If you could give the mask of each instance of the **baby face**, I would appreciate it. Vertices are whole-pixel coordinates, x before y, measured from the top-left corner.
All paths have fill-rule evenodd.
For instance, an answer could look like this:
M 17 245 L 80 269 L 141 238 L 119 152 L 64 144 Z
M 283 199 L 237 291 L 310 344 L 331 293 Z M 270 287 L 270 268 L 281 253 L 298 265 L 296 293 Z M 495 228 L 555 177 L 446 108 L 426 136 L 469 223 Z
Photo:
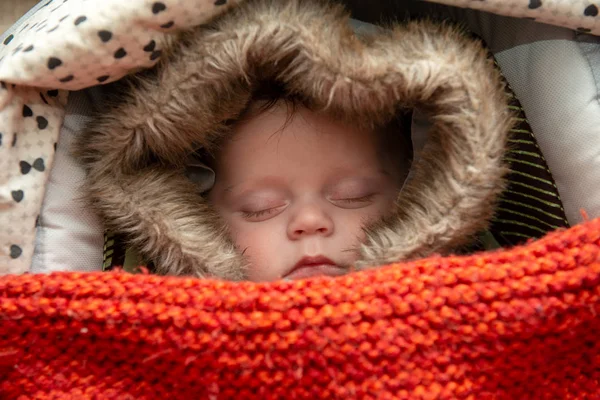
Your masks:
M 364 239 L 363 227 L 368 223 L 385 215 L 393 209 L 393 204 L 399 190 L 399 171 L 389 171 L 381 160 L 379 138 L 373 132 L 364 131 L 302 108 L 296 110 L 290 121 L 286 105 L 280 102 L 267 111 L 236 124 L 232 137 L 223 147 L 216 162 L 216 183 L 210 195 L 211 201 L 228 226 L 234 242 L 250 263 L 247 278 L 252 281 L 271 281 L 279 279 L 298 279 L 318 275 L 338 276 L 349 272 L 358 255 L 355 249 Z

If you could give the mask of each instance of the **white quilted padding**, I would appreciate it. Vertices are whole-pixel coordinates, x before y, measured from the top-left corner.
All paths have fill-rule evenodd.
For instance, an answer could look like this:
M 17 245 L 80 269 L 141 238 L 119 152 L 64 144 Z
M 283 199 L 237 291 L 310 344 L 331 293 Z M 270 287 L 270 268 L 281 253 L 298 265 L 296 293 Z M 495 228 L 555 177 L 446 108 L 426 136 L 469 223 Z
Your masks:
M 48 180 L 46 193 L 39 216 L 35 250 L 30 272 L 37 273 L 66 270 L 77 271 L 93 271 L 102 269 L 103 253 L 103 227 L 97 217 L 87 209 L 85 202 L 81 200 L 80 186 L 85 176 L 84 172 L 71 153 L 71 146 L 75 138 L 84 128 L 94 101 L 93 90 L 72 92 L 70 96 L 55 156 L 55 161 Z
M 600 216 L 600 110 L 598 82 L 592 68 L 600 72 L 598 38 L 586 37 L 587 43 L 580 42 L 583 37 L 573 40 L 573 34 L 567 30 L 552 27 L 542 39 L 525 46 L 519 46 L 496 54 L 498 61 L 527 113 L 530 124 L 534 132 L 544 132 L 535 135 L 551 170 L 563 202 L 565 212 L 570 223 L 574 224 L 582 221 L 581 209 L 594 218 Z
M 582 209 L 591 218 L 600 217 L 600 48 L 600 38 L 562 27 L 549 25 L 526 19 L 512 18 L 471 10 L 439 6 L 436 11 L 466 22 L 469 28 L 483 37 L 493 53 L 503 73 L 523 106 L 530 124 L 555 180 L 569 223 L 574 224 L 582 221 Z

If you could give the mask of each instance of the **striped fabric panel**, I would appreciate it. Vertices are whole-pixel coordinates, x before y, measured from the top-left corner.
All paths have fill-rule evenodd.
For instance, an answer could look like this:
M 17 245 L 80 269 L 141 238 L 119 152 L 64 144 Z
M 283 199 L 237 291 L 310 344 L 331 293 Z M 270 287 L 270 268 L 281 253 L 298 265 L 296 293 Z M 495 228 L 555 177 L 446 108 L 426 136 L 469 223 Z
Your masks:
M 140 267 L 144 267 L 151 271 L 154 269 L 154 265 L 143 259 L 135 249 L 127 247 L 127 242 L 125 236 L 106 232 L 104 238 L 104 254 L 103 271 L 108 271 L 117 268 L 121 268 L 127 272 L 134 273 L 141 272 Z
M 569 226 L 558 191 L 551 173 L 540 149 L 521 105 L 508 84 L 506 88 L 510 101 L 510 107 L 516 114 L 517 122 L 511 132 L 508 149 L 504 158 L 510 166 L 510 172 L 507 177 L 508 183 L 507 187 L 500 198 L 490 231 L 501 246 L 509 246 L 519 244 L 533 238 L 538 238 L 553 230 Z
M 115 247 L 120 247 L 119 244 L 115 244 L 115 238 L 114 240 L 115 235 L 109 232 L 105 232 L 104 237 L 103 260 L 103 271 L 106 271 L 112 269 L 113 261 L 114 257 Z

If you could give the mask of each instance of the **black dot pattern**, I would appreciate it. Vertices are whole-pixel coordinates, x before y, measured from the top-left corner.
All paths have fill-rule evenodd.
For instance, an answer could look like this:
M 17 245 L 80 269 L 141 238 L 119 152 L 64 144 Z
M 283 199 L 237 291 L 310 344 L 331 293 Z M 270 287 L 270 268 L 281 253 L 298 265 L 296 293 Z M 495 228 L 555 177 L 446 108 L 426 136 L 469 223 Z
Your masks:
M 22 248 L 16 245 L 11 245 L 10 250 L 10 256 L 12 259 L 16 259 L 20 257 L 22 254 Z
M 14 35 L 12 34 L 8 36 L 5 39 L 3 43 L 4 45 L 8 45 L 12 40 L 14 37 Z
M 542 6 L 542 1 L 540 0 L 530 0 L 529 3 L 528 8 L 531 9 L 536 9 Z
M 102 42 L 106 43 L 106 42 L 110 41 L 113 35 L 112 32 L 111 32 L 107 30 L 102 30 L 98 32 L 98 35 L 102 41 Z
M 126 56 L 127 54 L 126 50 L 123 48 L 119 48 L 114 54 L 114 58 L 116 59 L 120 59 Z
M 29 117 L 33 116 L 33 112 L 31 108 L 29 106 L 25 105 L 23 107 L 22 116 L 25 117 Z
M 155 2 L 152 6 L 152 10 L 153 14 L 157 14 L 165 10 L 166 8 L 165 4 L 161 2 Z
M 62 61 L 58 58 L 54 57 L 50 57 L 48 60 L 48 61 L 47 65 L 50 70 L 52 70 L 62 65 Z
M 21 190 L 11 191 L 11 196 L 15 202 L 20 203 L 24 198 L 24 192 Z
M 29 52 L 33 50 L 34 48 L 34 46 L 32 45 L 30 45 L 24 49 L 23 52 Z
M 61 82 L 64 83 L 72 81 L 74 79 L 74 75 L 70 74 L 72 75 L 68 75 L 58 80 Z
M 99 82 L 102 83 L 109 79 L 111 77 L 108 75 L 104 75 L 97 78 L 98 83 Z
M 87 17 L 85 16 L 80 16 L 75 19 L 74 24 L 75 26 L 79 25 L 87 20 Z M 66 16 L 62 18 L 67 18 L 67 16 Z
M 170 21 L 166 23 L 160 26 L 160 27 L 164 29 L 168 29 L 172 27 L 173 25 L 174 27 L 174 21 Z
M 19 166 L 20 164 L 20 168 L 21 174 L 25 175 L 29 173 L 31 169 L 31 166 L 28 162 L 24 161 L 20 161 Z
M 48 125 L 48 121 L 45 117 L 39 116 L 35 118 L 37 119 L 36 120 L 38 125 L 38 129 L 42 130 L 45 129 Z
M 58 95 L 58 90 L 56 89 L 52 90 L 47 91 L 48 96 L 51 97 L 57 97 Z
M 594 17 L 598 15 L 598 8 L 596 5 L 592 4 L 585 8 L 584 13 L 585 16 L 592 16 Z
M 227 1 L 225 0 L 217 0 L 213 3 L 217 6 L 225 5 Z
M 33 169 L 34 169 L 37 171 L 41 172 L 45 171 L 45 164 L 43 159 L 41 158 L 37 158 L 32 165 Z
M 148 44 L 144 46 L 143 50 L 146 52 L 150 52 L 154 51 L 156 44 L 157 43 L 153 40 L 151 40 Z

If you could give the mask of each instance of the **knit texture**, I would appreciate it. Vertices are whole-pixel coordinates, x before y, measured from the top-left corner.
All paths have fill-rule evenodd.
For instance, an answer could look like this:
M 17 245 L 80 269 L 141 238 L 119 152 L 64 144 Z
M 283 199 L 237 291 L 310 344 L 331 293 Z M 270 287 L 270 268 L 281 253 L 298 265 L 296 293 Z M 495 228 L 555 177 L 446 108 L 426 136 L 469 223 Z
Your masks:
M 513 249 L 464 257 L 435 257 L 334 278 L 314 278 L 301 281 L 260 284 L 112 273 L 64 273 L 0 277 L 0 399 L 68 399 L 73 398 L 206 399 L 329 399 L 333 398 L 412 399 L 490 398 L 509 399 L 572 399 L 595 398 L 600 390 L 600 318 L 600 218 Z

